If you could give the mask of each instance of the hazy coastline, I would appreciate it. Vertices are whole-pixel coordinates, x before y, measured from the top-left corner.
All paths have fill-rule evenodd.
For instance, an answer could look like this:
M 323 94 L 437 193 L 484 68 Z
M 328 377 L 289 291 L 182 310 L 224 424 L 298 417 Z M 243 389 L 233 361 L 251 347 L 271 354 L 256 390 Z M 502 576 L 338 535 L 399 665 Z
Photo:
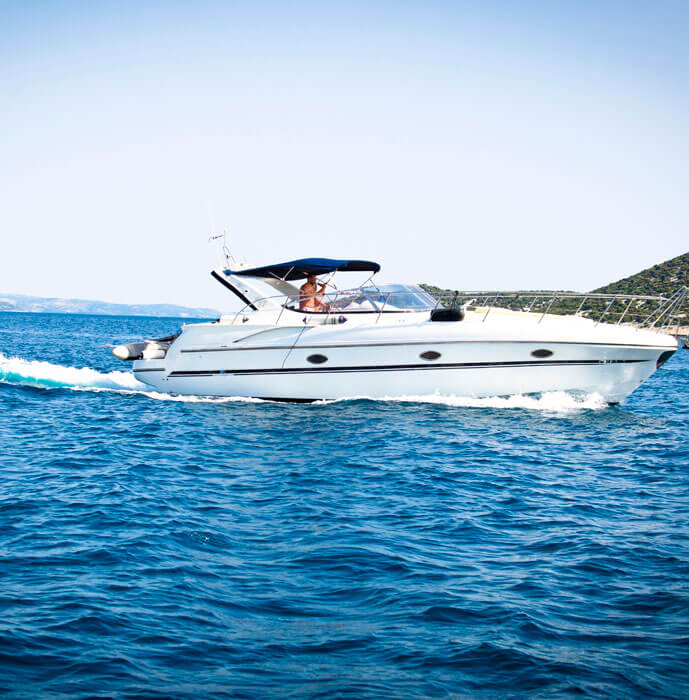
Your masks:
M 206 318 L 219 316 L 220 312 L 216 309 L 201 307 L 188 307 L 171 304 L 125 304 L 83 299 L 42 297 L 14 294 L 0 294 L 0 311 L 5 312 L 82 314 L 88 314 L 118 316 L 124 315 L 131 316 L 190 318 Z

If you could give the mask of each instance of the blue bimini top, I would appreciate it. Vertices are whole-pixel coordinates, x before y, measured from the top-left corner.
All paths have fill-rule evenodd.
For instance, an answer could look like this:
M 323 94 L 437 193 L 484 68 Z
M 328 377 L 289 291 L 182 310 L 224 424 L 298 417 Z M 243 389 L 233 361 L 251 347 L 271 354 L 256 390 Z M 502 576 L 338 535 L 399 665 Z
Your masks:
M 378 263 L 360 260 L 346 260 L 323 258 L 305 258 L 256 268 L 235 270 L 225 269 L 225 274 L 231 275 L 264 278 L 275 278 L 287 281 L 304 279 L 313 274 L 319 275 L 337 271 L 370 272 L 376 273 L 381 269 Z

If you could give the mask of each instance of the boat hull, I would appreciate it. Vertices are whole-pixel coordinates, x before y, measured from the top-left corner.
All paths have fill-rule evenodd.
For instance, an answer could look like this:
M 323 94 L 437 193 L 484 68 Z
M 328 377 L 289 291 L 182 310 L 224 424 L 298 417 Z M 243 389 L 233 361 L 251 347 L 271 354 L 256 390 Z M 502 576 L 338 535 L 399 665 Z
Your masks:
M 133 367 L 136 378 L 167 393 L 217 396 L 230 396 L 299 401 L 361 397 L 377 398 L 432 395 L 471 397 L 501 396 L 559 391 L 583 394 L 598 394 L 609 403 L 620 402 L 646 380 L 677 347 L 668 336 L 653 334 L 654 345 L 614 343 L 553 341 L 439 340 L 405 342 L 313 343 L 284 343 L 247 347 L 186 348 L 163 360 L 137 361 Z

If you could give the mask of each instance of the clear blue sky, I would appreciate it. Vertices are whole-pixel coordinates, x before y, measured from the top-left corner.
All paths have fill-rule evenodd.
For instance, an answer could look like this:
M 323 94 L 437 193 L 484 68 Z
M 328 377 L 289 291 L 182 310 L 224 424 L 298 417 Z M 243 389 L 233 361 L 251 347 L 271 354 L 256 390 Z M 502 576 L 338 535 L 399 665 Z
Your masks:
M 256 265 L 304 255 L 366 257 L 383 263 L 383 281 L 427 281 L 457 288 L 592 288 L 689 250 L 689 2 L 380 2 L 306 3 L 0 2 L 0 225 L 4 243 L 0 266 L 0 292 L 95 298 L 120 302 L 165 302 L 222 307 L 227 295 L 208 275 L 218 257 L 207 236 L 227 227 L 234 253 Z

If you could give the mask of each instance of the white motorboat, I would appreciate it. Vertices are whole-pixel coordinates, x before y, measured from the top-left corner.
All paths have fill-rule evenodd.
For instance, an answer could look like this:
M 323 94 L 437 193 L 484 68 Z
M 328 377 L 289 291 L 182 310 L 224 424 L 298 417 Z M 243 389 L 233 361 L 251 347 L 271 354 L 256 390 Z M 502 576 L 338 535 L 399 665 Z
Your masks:
M 121 359 L 132 361 L 135 378 L 163 392 L 211 396 L 234 396 L 293 401 L 363 397 L 375 398 L 431 395 L 473 397 L 501 396 L 559 391 L 584 394 L 599 393 L 608 403 L 617 403 L 630 394 L 677 350 L 677 339 L 659 328 L 679 306 L 676 298 L 588 295 L 603 312 L 593 318 L 581 309 L 564 315 L 539 294 L 497 294 L 483 302 L 464 294 L 445 306 L 416 285 L 376 285 L 373 280 L 381 266 L 369 261 L 310 258 L 256 268 L 239 267 L 215 269 L 211 274 L 242 301 L 244 308 L 213 321 L 185 324 L 176 336 L 117 346 L 112 352 Z M 334 273 L 367 272 L 367 282 L 341 292 L 334 284 Z M 306 297 L 297 286 L 310 275 L 328 275 L 324 293 Z M 657 301 L 645 325 L 628 320 Z M 613 324 L 610 309 L 615 303 L 627 308 Z M 571 305 L 575 295 L 557 294 Z

